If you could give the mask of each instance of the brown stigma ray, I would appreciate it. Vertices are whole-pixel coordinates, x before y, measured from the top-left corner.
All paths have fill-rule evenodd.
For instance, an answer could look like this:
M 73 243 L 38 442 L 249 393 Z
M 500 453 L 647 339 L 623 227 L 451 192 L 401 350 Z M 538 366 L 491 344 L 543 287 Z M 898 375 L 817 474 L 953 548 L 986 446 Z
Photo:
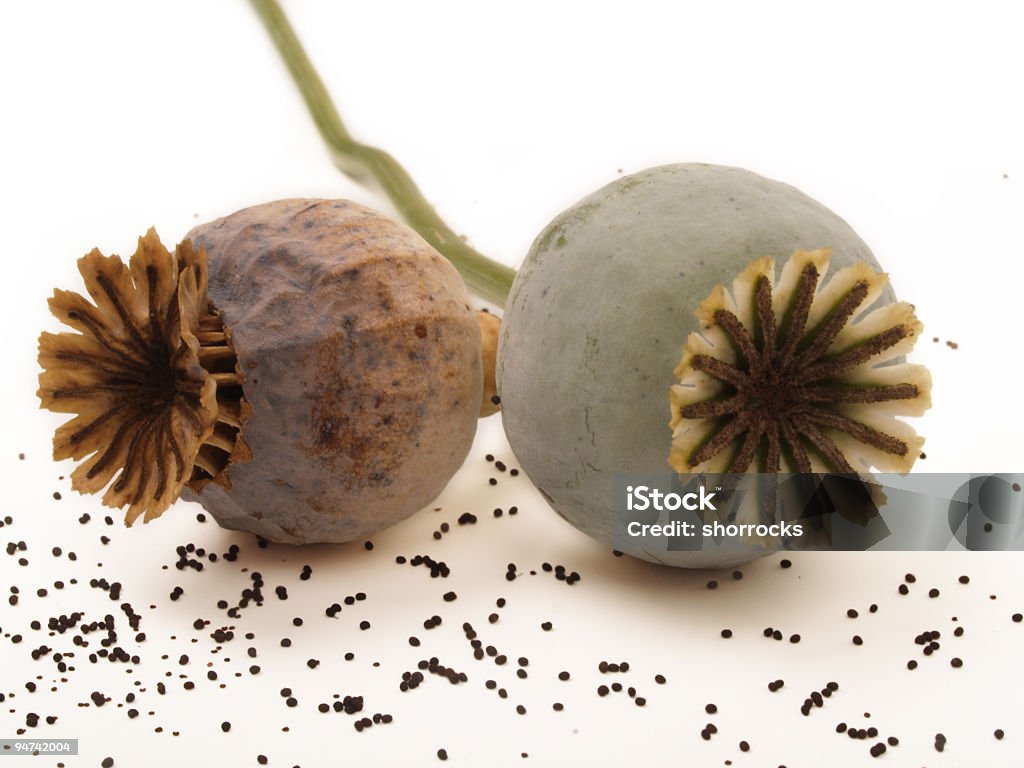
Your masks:
M 921 329 L 910 306 L 901 304 L 870 310 L 886 279 L 863 262 L 841 271 L 822 285 L 829 255 L 827 251 L 796 252 L 783 272 L 783 286 L 774 280 L 775 263 L 770 259 L 757 260 L 734 280 L 732 295 L 719 286 L 700 307 L 704 334 L 692 334 L 676 372 L 682 381 L 672 389 L 673 466 L 679 471 L 776 472 L 787 470 L 851 473 L 870 463 L 907 471 L 922 441 L 893 414 L 914 414 L 927 408 L 931 381 L 923 367 L 904 364 L 882 365 L 905 351 Z M 746 296 L 749 306 L 737 306 L 731 296 Z
M 242 380 L 230 338 L 217 311 L 206 299 L 205 252 L 195 252 L 187 241 L 169 253 L 152 229 L 142 239 L 129 264 L 94 250 L 79 260 L 79 269 L 94 304 L 80 294 L 56 290 L 50 302 L 51 313 L 78 333 L 43 333 L 39 340 L 40 384 L 38 393 L 43 407 L 57 412 L 78 414 L 55 432 L 54 458 L 82 461 L 71 476 L 74 489 L 92 493 L 104 490 L 103 504 L 127 508 L 125 518 L 129 525 L 142 514 L 145 522 L 158 516 L 177 498 L 186 482 L 194 488 L 211 481 L 227 484 L 228 465 L 249 455 L 240 433 L 248 408 L 242 398 Z

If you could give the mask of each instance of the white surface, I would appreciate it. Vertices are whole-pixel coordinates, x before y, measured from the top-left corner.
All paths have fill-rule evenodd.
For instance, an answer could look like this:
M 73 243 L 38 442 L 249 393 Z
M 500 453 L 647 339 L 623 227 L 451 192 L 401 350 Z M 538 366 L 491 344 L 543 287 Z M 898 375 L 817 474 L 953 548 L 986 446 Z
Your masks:
M 1021 644 L 1024 628 L 1008 617 L 1024 608 L 1024 561 L 1020 554 L 795 555 L 788 571 L 770 557 L 709 592 L 706 575 L 665 570 L 614 557 L 558 520 L 521 478 L 486 486 L 487 450 L 512 463 L 495 419 L 485 424 L 466 468 L 435 507 L 375 539 L 377 548 L 257 549 L 251 539 L 195 522 L 197 508 L 182 504 L 152 525 L 128 531 L 104 525 L 98 500 L 76 497 L 48 458 L 50 434 L 61 418 L 35 410 L 35 339 L 41 328 L 55 329 L 44 303 L 54 286 L 78 287 L 74 260 L 92 247 L 126 255 L 150 224 L 172 243 L 196 223 L 260 201 L 287 196 L 346 196 L 380 207 L 382 203 L 335 172 L 258 22 L 244 2 L 10 4 L 0 27 L 0 192 L 6 273 L 0 287 L 5 367 L 0 464 L 12 525 L 0 529 L 0 542 L 25 540 L 28 568 L 0 551 L 0 693 L 0 737 L 13 736 L 29 711 L 61 718 L 27 735 L 79 738 L 83 754 L 66 765 L 172 765 L 190 754 L 205 764 L 249 766 L 262 751 L 273 765 L 432 764 L 444 746 L 453 765 L 612 764 L 621 757 L 658 765 L 864 765 L 869 745 L 833 733 L 840 720 L 901 738 L 882 760 L 895 765 L 1018 765 L 1024 752 Z M 1018 225 L 1024 199 L 1024 111 L 1018 89 L 1024 58 L 1009 5 L 750 3 L 522 4 L 500 10 L 474 3 L 308 3 L 285 4 L 353 132 L 399 157 L 450 223 L 488 254 L 515 265 L 544 224 L 560 210 L 616 176 L 659 163 L 691 160 L 735 164 L 793 184 L 837 211 L 860 232 L 927 326 L 914 358 L 933 371 L 935 407 L 917 426 L 927 437 L 927 471 L 1020 471 L 1021 247 Z M 78 659 L 62 684 L 51 660 L 31 661 L 29 651 L 43 643 L 66 652 L 71 640 L 28 629 L 29 621 L 85 608 L 91 619 L 119 610 L 88 579 L 120 580 L 148 635 L 137 668 Z M 356 734 L 349 716 L 315 711 L 332 693 L 365 695 L 366 713 L 391 712 L 396 722 Z M 174 546 L 191 541 L 221 553 L 237 541 L 243 556 L 198 573 L 174 571 Z M 265 574 L 267 603 L 228 623 L 214 605 L 248 586 L 243 566 Z M 415 692 L 398 692 L 400 674 L 431 654 L 471 677 L 458 687 L 432 676 Z M 620 694 L 598 699 L 599 660 L 631 662 L 623 681 L 649 700 L 641 710 Z M 507 667 L 474 661 L 459 626 L 466 620 L 511 658 Z M 538 570 L 544 560 L 578 570 L 584 579 L 571 588 L 543 573 L 506 583 L 505 564 Z M 393 561 L 420 552 L 447 561 L 454 573 L 445 581 Z M 807 719 L 798 714 L 804 696 L 833 679 L 842 690 Z M 926 629 L 942 630 L 941 651 L 924 659 L 912 638 Z M 323 608 L 361 589 L 369 598 L 329 621 Z M 214 656 L 211 629 L 233 623 L 237 637 Z M 249 676 L 246 631 L 255 632 L 263 673 Z M 797 646 L 761 637 L 768 625 L 804 637 Z M 142 689 L 135 721 L 116 706 L 128 691 Z M 114 697 L 103 709 L 77 706 L 96 689 Z M 895 591 L 907 570 L 919 577 L 908 598 Z M 496 626 L 486 622 L 498 596 L 509 599 Z M 301 704 L 289 710 L 276 692 L 287 684 Z M 75 564 L 49 554 L 54 544 L 79 553 Z M 444 519 L 456 529 L 438 543 L 429 536 Z M 530 657 L 528 680 L 513 675 L 518 655 Z M 465 510 L 481 516 L 475 528 L 453 526 Z M 507 701 L 482 686 L 488 677 L 509 689 Z M 489 510 L 513 504 L 521 514 L 494 520 Z M 930 747 L 937 730 L 950 738 L 945 754 Z M 698 736 L 709 720 L 720 728 L 710 743 Z M 17 608 L 5 602 L 11 583 L 22 588 Z M 436 612 L 444 626 L 425 632 L 421 622 Z M 204 633 L 191 629 L 198 616 L 215 621 Z M 179 672 L 196 680 L 196 691 L 182 691 Z M 272 595 L 276 584 L 289 585 L 287 603 Z M 315 568 L 308 583 L 297 580 L 304 562 Z M 765 685 L 778 677 L 787 685 L 771 695 Z M 177 603 L 166 597 L 175 584 L 186 590 Z M 968 631 L 953 639 L 954 614 Z M 54 591 L 54 578 L 80 582 Z M 209 660 L 220 680 L 205 679 Z

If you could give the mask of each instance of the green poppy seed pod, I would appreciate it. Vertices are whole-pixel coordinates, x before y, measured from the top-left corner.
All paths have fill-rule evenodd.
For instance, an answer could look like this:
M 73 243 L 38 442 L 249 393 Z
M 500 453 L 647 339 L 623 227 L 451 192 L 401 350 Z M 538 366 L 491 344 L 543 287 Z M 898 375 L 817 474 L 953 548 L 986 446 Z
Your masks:
M 126 522 L 157 517 L 180 495 L 203 505 L 223 527 L 250 531 L 269 540 L 288 543 L 343 542 L 364 538 L 410 515 L 434 500 L 463 462 L 473 440 L 483 392 L 480 329 L 461 278 L 452 265 L 410 229 L 354 202 L 297 198 L 255 206 L 194 229 L 173 254 L 166 250 L 151 230 L 128 265 L 94 251 L 79 262 L 93 304 L 78 294 L 58 291 L 50 305 L 56 315 L 81 333 L 43 334 L 40 341 L 40 396 L 47 409 L 80 414 L 57 431 L 54 458 L 85 459 L 72 476 L 74 488 L 94 493 L 109 485 L 103 503 L 127 507 Z
M 497 381 L 506 435 L 520 464 L 555 510 L 575 527 L 610 546 L 615 540 L 614 476 L 670 472 L 669 459 L 677 471 L 846 471 L 844 462 L 860 470 L 868 459 L 891 460 L 904 472 L 915 459 L 921 441 L 884 409 L 896 399 L 912 414 L 927 408 L 927 373 L 915 367 L 890 365 L 883 374 L 872 366 L 903 354 L 921 329 L 908 305 L 898 303 L 867 246 L 841 218 L 794 188 L 737 168 L 697 164 L 660 166 L 615 181 L 563 212 L 537 237 L 514 282 L 503 318 L 497 367 Z M 639 557 L 680 567 L 725 567 L 764 553 L 750 552 L 640 552 Z M 849 327 L 870 305 L 881 308 Z M 778 275 L 775 267 L 795 254 Z M 829 269 L 833 282 L 818 282 Z

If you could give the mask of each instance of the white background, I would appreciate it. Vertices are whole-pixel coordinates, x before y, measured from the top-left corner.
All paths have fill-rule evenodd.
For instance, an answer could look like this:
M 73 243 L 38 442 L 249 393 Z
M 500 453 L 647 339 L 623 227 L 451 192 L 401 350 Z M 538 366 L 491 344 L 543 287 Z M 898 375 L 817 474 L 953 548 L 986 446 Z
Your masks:
M 210 764 L 249 766 L 262 751 L 274 765 L 433 764 L 442 745 L 458 765 L 602 763 L 641 756 L 647 764 L 754 765 L 864 765 L 869 745 L 833 733 L 840 719 L 901 737 L 883 760 L 900 765 L 1019 765 L 1024 750 L 1021 644 L 1024 628 L 1008 618 L 1024 608 L 1020 555 L 940 554 L 796 556 L 789 571 L 770 557 L 708 592 L 707 575 L 664 570 L 613 557 L 557 519 L 521 479 L 487 487 L 486 451 L 512 461 L 496 418 L 486 422 L 466 468 L 432 511 L 377 537 L 377 548 L 256 549 L 249 538 L 196 523 L 197 508 L 181 504 L 151 526 L 130 531 L 104 525 L 98 500 L 77 498 L 49 458 L 49 436 L 61 418 L 35 410 L 35 342 L 40 329 L 57 330 L 44 305 L 54 286 L 77 288 L 75 259 L 93 247 L 126 255 L 151 224 L 171 243 L 196 224 L 261 201 L 294 196 L 348 197 L 386 207 L 335 171 L 255 15 L 242 0 L 7 3 L 0 26 L 0 203 L 4 278 L 0 283 L 4 362 L 0 467 L 13 524 L 0 530 L 0 542 L 26 540 L 30 566 L 0 552 L 0 737 L 14 735 L 29 710 L 61 717 L 29 735 L 79 737 L 83 756 L 66 764 L 169 765 L 190 754 Z M 1020 471 L 1024 414 L 1020 405 L 1024 102 L 1019 91 L 1024 52 L 1012 4 L 860 3 L 347 3 L 292 0 L 285 7 L 354 134 L 395 154 L 450 223 L 485 253 L 514 266 L 553 215 L 619 174 L 666 162 L 697 161 L 737 165 L 795 185 L 845 217 L 872 247 L 900 296 L 914 303 L 927 331 L 913 357 L 934 372 L 934 408 L 917 426 L 928 438 L 922 471 Z M 117 606 L 85 584 L 99 576 L 122 581 L 150 636 L 134 673 L 79 657 L 76 672 L 52 694 L 53 664 L 27 656 L 39 644 L 68 649 L 70 637 L 47 638 L 27 623 L 84 607 L 99 616 Z M 217 620 L 216 599 L 235 599 L 247 580 L 241 566 L 264 572 L 270 599 L 236 623 L 238 638 L 213 657 L 209 633 L 190 629 L 197 616 Z M 314 705 L 332 692 L 365 694 L 368 711 L 394 713 L 395 723 L 357 735 L 347 715 L 319 715 Z M 530 656 L 530 679 L 473 659 L 458 626 L 467 620 L 511 657 Z M 599 660 L 629 659 L 633 670 L 621 680 L 649 698 L 645 709 L 595 695 Z M 239 542 L 245 556 L 199 574 L 174 571 L 174 546 L 192 541 L 220 552 Z M 400 673 L 431 654 L 471 676 L 462 687 L 434 678 L 407 695 L 396 690 Z M 536 570 L 545 559 L 580 571 L 584 580 L 570 589 L 546 573 L 506 583 L 505 563 Z M 392 560 L 421 551 L 448 561 L 454 574 L 444 584 Z M 363 614 L 330 623 L 322 608 L 359 589 L 369 594 Z M 803 697 L 833 678 L 843 690 L 808 719 L 797 712 Z M 434 543 L 430 531 L 468 510 L 482 521 Z M 250 679 L 241 633 L 256 632 L 264 673 Z M 943 649 L 926 660 L 912 638 L 925 629 L 943 630 Z M 135 721 L 117 707 L 137 679 L 148 690 Z M 175 659 L 189 651 L 198 691 L 182 692 Z M 804 636 L 799 646 L 765 640 L 759 633 L 768 624 Z M 38 600 L 35 589 L 72 576 L 81 583 Z M 276 690 L 286 684 L 301 692 L 299 708 L 285 709 Z M 77 706 L 95 689 L 114 698 L 104 709 Z M 485 620 L 499 594 L 510 600 L 497 625 Z M 906 570 L 919 575 L 910 597 L 895 593 Z M 516 503 L 521 515 L 495 521 L 488 510 Z M 77 564 L 48 554 L 54 544 L 80 552 Z M 206 660 L 215 660 L 224 690 L 204 678 Z M 489 676 L 509 689 L 507 702 L 482 686 Z M 19 584 L 24 598 L 15 609 L 6 604 L 9 584 Z M 936 730 L 950 737 L 943 756 L 930 747 Z M 709 744 L 697 734 L 712 719 L 720 732 Z M 421 621 L 437 612 L 444 627 L 425 633 Z M 272 596 L 277 582 L 292 587 L 287 604 Z M 314 564 L 314 579 L 297 581 L 302 563 Z M 172 690 L 159 700 L 151 689 L 164 678 Z M 187 592 L 176 604 L 166 598 L 176 583 Z M 776 695 L 764 687 L 779 676 L 788 682 Z M 284 634 L 297 640 L 289 653 L 276 646 Z M 953 614 L 968 632 L 952 639 Z M 460 592 L 455 604 L 439 600 L 448 588 Z M 709 700 L 722 710 L 714 719 L 702 712 Z M 573 671 L 571 684 L 553 677 L 562 668 Z M 38 674 L 40 692 L 23 689 Z

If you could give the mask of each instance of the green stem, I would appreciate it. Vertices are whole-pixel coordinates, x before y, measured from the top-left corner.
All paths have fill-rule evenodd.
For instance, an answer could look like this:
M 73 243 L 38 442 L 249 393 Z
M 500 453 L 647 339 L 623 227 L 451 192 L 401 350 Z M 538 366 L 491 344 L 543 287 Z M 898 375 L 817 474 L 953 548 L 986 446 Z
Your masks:
M 250 0 L 261 19 L 300 92 L 335 165 L 343 172 L 362 184 L 374 179 L 394 205 L 401 217 L 429 243 L 452 262 L 461 274 L 469 289 L 481 297 L 503 307 L 510 290 L 515 271 L 486 257 L 471 247 L 448 227 L 424 197 L 403 167 L 388 153 L 354 140 L 345 127 L 321 79 L 276 0 Z

